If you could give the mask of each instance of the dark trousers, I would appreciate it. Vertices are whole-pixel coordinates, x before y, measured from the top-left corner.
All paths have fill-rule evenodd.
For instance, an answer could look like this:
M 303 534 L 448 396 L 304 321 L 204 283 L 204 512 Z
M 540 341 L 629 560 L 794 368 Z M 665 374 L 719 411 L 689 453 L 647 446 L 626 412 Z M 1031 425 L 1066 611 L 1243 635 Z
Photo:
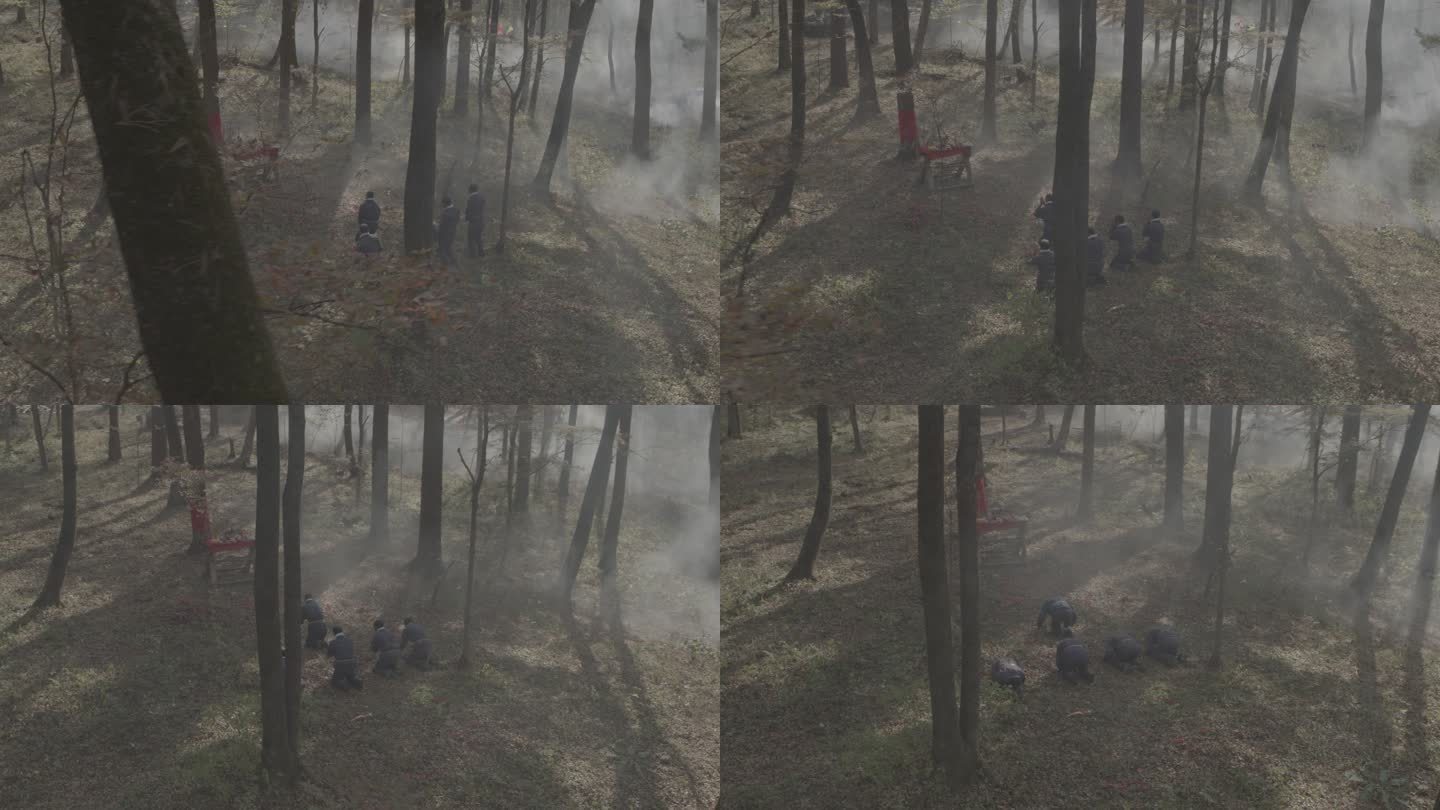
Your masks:
M 356 662 L 352 660 L 347 662 L 336 662 L 332 676 L 331 685 L 342 690 L 351 688 L 363 689 L 363 682 L 357 671 Z
M 324 648 L 327 634 L 327 626 L 323 620 L 316 620 L 307 623 L 307 633 L 305 646 L 309 648 Z
M 401 658 L 401 651 L 397 649 L 383 650 L 378 655 L 374 669 L 374 673 L 389 677 L 393 677 L 399 674 L 399 665 Z
M 428 639 L 422 639 L 411 648 L 409 654 L 406 658 L 406 663 L 415 668 L 423 671 L 431 669 L 431 660 L 432 646 Z
M 439 244 L 439 254 L 443 262 L 449 266 L 454 266 L 458 263 L 453 251 L 453 234 L 448 238 L 440 237 Z
M 479 221 L 472 221 L 467 224 L 467 256 L 471 257 L 484 256 L 483 235 L 483 222 Z

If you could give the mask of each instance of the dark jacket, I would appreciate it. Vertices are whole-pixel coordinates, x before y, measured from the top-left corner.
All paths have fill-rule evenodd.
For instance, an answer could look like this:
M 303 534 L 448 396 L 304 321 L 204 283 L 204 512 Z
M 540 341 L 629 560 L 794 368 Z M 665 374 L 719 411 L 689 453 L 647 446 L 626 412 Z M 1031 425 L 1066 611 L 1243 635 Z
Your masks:
M 1033 215 L 1037 219 L 1041 220 L 1043 224 L 1043 237 L 1048 239 L 1053 237 L 1053 227 L 1055 215 L 1055 207 L 1053 201 L 1045 201 L 1038 206 Z
M 1127 260 L 1133 257 L 1133 231 L 1128 223 L 1119 223 L 1112 226 L 1109 235 L 1109 239 L 1118 243 L 1117 258 L 1122 261 Z
M 1105 252 L 1105 244 L 1103 239 L 1097 234 L 1092 234 L 1087 237 L 1086 248 L 1087 264 L 1093 268 L 1097 268 L 1103 264 Z
M 312 598 L 303 602 L 301 612 L 302 622 L 323 621 L 324 617 L 323 611 L 317 601 Z
M 424 640 L 426 636 L 424 628 L 417 623 L 412 623 L 404 627 L 401 638 L 401 647 Z
M 381 212 L 377 202 L 373 199 L 367 199 L 359 206 L 358 219 L 359 223 L 364 224 L 374 224 L 378 226 Z
M 335 636 L 329 643 L 327 655 L 336 659 L 336 663 L 354 662 L 356 658 L 354 644 L 347 634 L 342 633 Z
M 375 255 L 381 252 L 382 248 L 382 244 L 379 238 L 378 234 L 372 234 L 367 232 L 363 232 L 356 237 L 356 248 L 361 254 L 370 255 Z
M 1036 267 L 1036 289 L 1049 289 L 1055 286 L 1056 258 L 1053 250 L 1041 250 L 1029 259 L 1029 263 Z
M 371 648 L 372 652 L 382 652 L 390 650 L 398 649 L 400 645 L 399 640 L 391 629 L 383 627 L 373 632 Z
M 1148 257 L 1158 259 L 1163 253 L 1163 248 L 1165 229 L 1163 222 L 1159 219 L 1151 219 L 1142 227 L 1142 236 L 1147 240 L 1146 251 Z
M 485 197 L 481 192 L 477 191 L 469 194 L 465 211 L 465 221 L 473 223 L 479 223 L 483 222 L 485 203 Z
M 459 220 L 459 211 L 453 204 L 443 208 L 440 216 L 438 228 L 438 237 L 442 243 L 452 242 L 457 231 Z

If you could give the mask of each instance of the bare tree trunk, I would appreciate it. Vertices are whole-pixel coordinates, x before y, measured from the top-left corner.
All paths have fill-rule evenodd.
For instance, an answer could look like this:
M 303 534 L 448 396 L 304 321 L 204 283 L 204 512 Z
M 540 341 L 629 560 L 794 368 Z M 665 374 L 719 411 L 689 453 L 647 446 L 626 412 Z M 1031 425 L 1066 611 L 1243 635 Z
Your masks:
M 863 15 L 859 0 L 846 0 L 855 34 L 857 67 L 859 86 L 857 101 L 856 119 L 861 121 L 881 115 L 874 75 L 871 44 L 872 38 L 867 32 L 867 23 Z M 871 19 L 870 27 L 878 26 L 878 21 Z
M 389 405 L 384 403 L 376 403 L 373 408 L 371 492 L 369 540 L 372 544 L 379 545 L 388 542 L 388 485 Z
M 305 660 L 305 652 L 301 644 L 301 618 L 300 609 L 302 601 L 301 552 L 300 546 L 303 484 L 306 459 L 306 417 L 304 404 L 290 403 L 287 407 L 288 434 L 287 471 L 282 497 L 284 639 L 285 661 L 285 712 L 288 747 L 299 762 L 301 678 Z
M 359 0 L 355 65 L 356 77 L 356 104 L 355 142 L 362 145 L 369 145 L 371 138 L 372 43 L 372 32 L 375 13 L 375 0 Z
M 653 16 L 654 0 L 639 0 L 636 28 L 634 57 L 635 69 L 634 107 L 633 111 L 631 153 L 645 161 L 650 158 L 650 133 L 651 69 L 650 55 L 651 47 L 651 21 Z
M 1142 69 L 1144 26 L 1144 0 L 1126 0 L 1124 10 L 1124 29 L 1119 144 L 1115 168 L 1122 177 L 1137 178 L 1143 171 L 1141 160 L 1143 74 Z
M 569 480 L 572 467 L 574 443 L 574 430 L 576 425 L 578 405 L 570 405 L 567 424 L 568 428 L 565 435 L 562 466 L 559 473 L 557 485 L 557 513 L 559 521 L 563 524 L 566 517 L 566 511 L 570 493 Z
M 830 36 L 830 52 L 829 81 L 828 88 L 833 91 L 849 87 L 847 48 L 847 34 L 844 14 L 838 10 L 834 10 L 829 14 Z
M 907 0 L 891 0 L 892 42 L 895 58 L 895 71 L 897 76 L 902 77 L 910 73 L 915 68 L 915 62 L 912 54 L 909 27 L 909 13 Z
M 1342 419 L 1342 428 L 1335 483 L 1337 494 L 1337 500 L 1341 508 L 1347 512 L 1353 510 L 1356 479 L 1358 467 L 1361 409 L 1359 405 L 1346 405 Z
M 200 421 L 199 405 L 183 405 L 182 409 L 184 420 L 184 441 L 186 453 L 186 459 L 189 469 L 199 473 L 192 496 L 203 502 L 206 496 L 204 475 L 205 463 L 205 452 Z M 189 552 L 196 553 L 204 551 L 204 543 L 208 538 L 192 524 L 192 540 Z
M 619 410 L 618 434 L 610 510 L 605 528 L 598 565 L 603 581 L 612 582 L 617 573 L 617 561 L 618 539 L 626 492 L 626 485 L 633 406 L 629 405 L 616 406 Z
M 1075 405 L 1066 405 L 1063 414 L 1058 434 L 1054 443 L 1054 449 L 1057 455 L 1063 453 L 1067 444 L 1072 422 L 1072 418 Z
M 992 143 L 996 138 L 996 102 L 998 66 L 997 55 L 998 0 L 986 0 L 985 53 L 985 72 L 982 105 L 981 139 Z
M 1288 134 L 1282 130 L 1282 122 L 1288 118 L 1288 110 L 1293 107 L 1298 66 L 1299 37 L 1311 0 L 1294 0 L 1284 48 L 1280 61 L 1259 145 L 1244 186 L 1244 194 L 1253 199 L 1259 199 L 1271 157 L 1284 148 L 1277 149 L 1277 144 L 1283 139 L 1288 140 Z
M 1077 518 L 1082 521 L 1087 521 L 1092 517 L 1093 511 L 1094 448 L 1096 405 L 1086 403 L 1083 407 L 1083 426 L 1084 432 L 1082 450 L 1081 486 L 1079 506 L 1077 512 Z
M 433 224 L 437 165 L 436 144 L 438 111 L 441 101 L 445 64 L 444 50 L 445 10 L 444 0 L 416 0 L 415 85 L 404 196 L 403 223 L 405 253 L 413 255 L 427 251 L 433 246 L 434 228 Z
M 467 569 L 461 654 L 456 665 L 461 669 L 468 669 L 470 662 L 471 632 L 478 518 L 480 494 L 487 466 L 489 431 L 489 406 L 482 406 L 481 423 L 478 430 L 475 456 L 476 465 L 471 474 Z
M 415 569 L 428 575 L 432 575 L 440 570 L 442 557 L 442 536 L 443 468 L 445 405 L 424 405 L 424 428 L 418 545 L 414 565 Z
M 254 407 L 252 405 L 247 422 L 239 463 L 241 469 L 247 468 L 249 464 L 253 448 L 256 429 L 256 419 Z
M 922 61 L 922 54 L 928 31 L 931 9 L 931 0 L 921 0 L 921 9 L 913 47 L 913 65 L 918 68 Z
M 470 60 L 473 49 L 472 38 L 473 12 L 473 0 L 460 0 L 459 9 L 460 19 L 458 23 L 456 75 L 453 114 L 458 118 L 463 118 L 468 115 L 470 87 L 469 86 Z M 524 91 L 524 83 L 522 82 L 522 96 Z
M 797 559 L 785 578 L 785 583 L 803 579 L 814 579 L 813 567 L 819 551 L 822 537 L 828 524 L 832 494 L 832 437 L 830 413 L 827 405 L 817 405 L 816 410 L 816 419 L 818 483 L 814 510 Z
M 1368 605 L 1381 569 L 1384 566 L 1410 476 L 1423 436 L 1428 417 L 1430 406 L 1425 404 L 1412 405 L 1412 413 L 1407 426 L 1398 462 L 1377 525 L 1374 537 L 1362 565 L 1349 586 L 1359 605 Z
M 1372 145 L 1377 134 L 1383 96 L 1383 68 L 1382 47 L 1385 0 L 1370 0 L 1366 36 L 1365 60 L 1366 64 L 1366 92 L 1365 97 L 1363 143 L 1368 147 Z
M 545 40 L 547 34 L 548 10 L 551 0 L 541 0 L 538 38 L 536 44 L 535 66 L 532 85 L 530 90 L 529 107 L 532 112 L 531 122 L 537 120 L 538 106 L 538 98 L 543 76 Z
M 962 405 L 959 409 L 959 432 L 956 457 L 957 519 L 961 612 L 960 698 L 959 717 L 960 747 L 959 782 L 972 785 L 979 777 L 979 758 L 978 721 L 981 684 L 981 644 L 979 616 L 979 565 L 976 498 L 977 478 L 983 467 L 980 440 L 980 409 L 978 405 Z
M 516 412 L 517 431 L 514 512 L 525 514 L 529 512 L 530 476 L 533 435 L 532 431 L 533 419 L 533 408 L 528 405 L 519 405 Z
M 260 678 L 262 734 L 262 765 L 272 778 L 292 784 L 299 776 L 298 758 L 290 743 L 287 719 L 286 679 L 282 659 L 282 633 L 280 613 L 280 475 L 278 409 L 277 405 L 256 405 L 256 417 L 258 438 L 255 543 L 255 564 L 253 594 L 255 609 L 257 648 Z
M 932 729 L 931 762 L 943 768 L 952 791 L 961 785 L 961 743 L 957 714 L 948 568 L 945 557 L 944 510 L 945 451 L 944 446 L 944 410 L 940 405 L 921 405 L 918 410 L 919 432 L 919 460 L 917 477 L 918 559 L 924 621 Z
M 297 66 L 298 59 L 295 54 L 296 20 L 300 0 L 282 0 L 281 42 L 278 49 L 280 77 L 279 81 L 278 112 L 278 128 L 282 138 L 287 137 L 290 131 L 291 121 L 291 96 L 292 72 Z
M 717 119 L 719 72 L 719 0 L 706 0 L 706 27 L 705 64 L 703 79 L 702 101 L 703 105 L 700 137 L 703 142 L 710 143 L 718 140 L 718 123 Z M 754 9 L 758 11 L 758 3 Z
M 573 608 L 573 590 L 586 550 L 592 530 L 596 507 L 608 480 L 616 430 L 618 426 L 620 415 L 617 406 L 607 406 L 604 425 L 582 502 L 575 530 L 562 568 L 561 595 L 561 606 L 568 612 Z
M 223 140 L 223 131 L 221 126 L 218 96 L 219 66 L 215 0 L 197 0 L 197 44 L 201 57 L 203 82 L 203 101 L 211 135 L 217 140 Z
M 62 0 L 65 23 L 75 45 L 81 83 L 101 157 L 104 177 L 134 303 L 140 339 L 162 399 L 173 402 L 283 401 L 288 397 L 262 320 L 218 154 L 204 124 L 203 105 L 193 71 L 178 69 L 190 61 L 175 12 L 161 4 Z M 176 204 L 184 205 L 185 216 L 176 217 Z
M 65 402 L 60 405 L 60 416 L 62 464 L 62 507 L 60 531 L 44 585 L 41 592 L 33 604 L 33 608 L 40 609 L 61 605 L 61 593 L 69 561 L 72 556 L 77 533 L 78 505 L 77 463 L 75 445 L 75 430 L 72 404 Z
M 566 139 L 571 116 L 574 88 L 583 53 L 585 36 L 597 0 L 571 0 L 571 6 L 564 69 L 555 111 L 542 160 L 533 185 L 538 189 L 548 193 L 561 149 Z
M 1178 533 L 1183 529 L 1183 482 L 1185 463 L 1184 436 L 1184 404 L 1165 405 L 1166 471 L 1164 506 L 1164 525 L 1167 531 Z
M 510 97 L 504 179 L 502 193 L 499 235 L 495 247 L 496 253 L 504 253 L 507 245 L 508 229 L 509 194 L 512 174 L 515 123 L 524 90 L 523 72 L 519 85 L 510 87 Z M 531 38 L 529 26 L 533 15 L 531 9 L 532 0 L 526 0 L 525 8 L 524 39 L 522 50 L 522 66 L 528 63 Z
M 119 405 L 108 405 L 107 410 L 108 431 L 107 452 L 107 462 L 114 463 L 122 460 L 122 445 L 119 421 Z M 9 428 L 7 424 L 6 434 L 7 450 L 9 441 Z
M 849 419 L 851 424 L 854 449 L 856 454 L 863 454 L 864 451 L 858 419 L 857 405 L 852 404 L 848 406 L 849 408 Z
M 1233 480 L 1233 466 L 1230 458 L 1232 434 L 1232 406 L 1212 405 L 1210 410 L 1209 441 L 1207 464 L 1206 503 L 1201 545 L 1197 557 L 1208 574 L 1205 592 L 1209 596 L 1211 583 L 1216 582 L 1228 564 L 1228 541 L 1231 516 L 1231 492 Z

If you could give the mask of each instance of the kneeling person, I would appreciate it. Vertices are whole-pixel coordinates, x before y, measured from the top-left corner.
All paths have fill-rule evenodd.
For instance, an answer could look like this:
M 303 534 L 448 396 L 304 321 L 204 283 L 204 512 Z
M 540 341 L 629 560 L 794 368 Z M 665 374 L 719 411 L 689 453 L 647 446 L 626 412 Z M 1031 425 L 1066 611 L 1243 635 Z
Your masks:
M 306 636 L 305 647 L 313 649 L 324 649 L 326 645 L 327 628 L 323 611 L 321 607 L 311 594 L 305 594 L 301 612 L 302 623 L 306 624 Z
M 424 628 L 411 617 L 406 617 L 403 623 L 404 627 L 401 638 L 401 648 L 413 644 L 405 660 L 407 664 L 423 671 L 431 669 L 432 643 L 426 636 Z
M 335 659 L 331 682 L 332 686 L 342 689 L 354 688 L 363 690 L 363 682 L 358 673 L 358 663 L 353 642 L 344 632 L 342 627 L 334 626 L 334 637 L 328 647 L 327 655 Z
M 1051 291 L 1055 290 L 1056 258 L 1049 239 L 1040 239 L 1039 244 L 1040 251 L 1030 258 L 1028 262 L 1036 267 L 1036 273 L 1035 288 L 1037 292 Z
M 374 621 L 374 632 L 372 636 L 372 650 L 377 656 L 374 672 L 386 677 L 395 677 L 399 675 L 399 665 L 401 658 L 400 642 L 395 633 L 387 627 L 381 618 Z

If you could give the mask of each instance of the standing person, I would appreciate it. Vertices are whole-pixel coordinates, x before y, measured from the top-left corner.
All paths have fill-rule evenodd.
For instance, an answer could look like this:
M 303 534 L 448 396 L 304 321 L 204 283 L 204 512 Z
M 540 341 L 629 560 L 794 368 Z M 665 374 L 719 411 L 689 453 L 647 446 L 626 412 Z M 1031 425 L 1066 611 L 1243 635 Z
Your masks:
M 359 232 L 364 233 L 367 225 L 377 230 L 381 212 L 373 191 L 366 191 L 366 198 L 359 208 L 358 214 Z
M 362 226 L 360 234 L 356 238 L 356 248 L 359 253 L 368 256 L 378 255 L 383 248 L 375 225 L 368 223 Z
M 328 647 L 327 656 L 335 659 L 331 682 L 332 686 L 343 690 L 348 688 L 363 689 L 363 682 L 358 673 L 358 663 L 353 642 L 344 632 L 342 627 L 337 625 L 333 628 L 334 636 Z
M 472 183 L 469 187 L 469 194 L 465 211 L 465 219 L 467 223 L 467 257 L 480 257 L 484 255 L 483 238 L 485 203 L 485 197 L 479 190 L 477 185 Z
M 1110 265 L 1111 269 L 1118 270 L 1130 269 L 1134 263 L 1133 232 L 1130 225 L 1126 223 L 1123 215 L 1116 215 L 1109 236 L 1110 240 L 1117 242 L 1117 252 Z
M 411 617 L 406 617 L 403 622 L 403 629 L 401 639 L 401 649 L 413 643 L 405 662 L 421 671 L 429 670 L 431 666 L 432 644 L 426 636 L 424 628 Z
M 325 621 L 323 610 L 311 594 L 306 593 L 302 604 L 301 615 L 302 623 L 306 624 L 307 632 L 305 646 L 312 649 L 324 649 L 326 644 L 327 628 Z
M 1053 291 L 1055 287 L 1056 257 L 1049 240 L 1042 238 L 1039 242 L 1039 251 L 1027 261 L 1036 267 L 1036 275 L 1035 288 L 1037 292 Z
M 459 224 L 459 212 L 449 197 L 443 197 L 442 202 L 443 206 L 438 225 L 438 239 L 440 256 L 447 266 L 454 266 L 458 263 L 453 252 L 453 241 Z
M 1159 209 L 1152 209 L 1151 218 L 1142 228 L 1142 235 L 1146 241 L 1141 252 L 1141 258 L 1153 264 L 1161 263 L 1164 259 L 1163 247 L 1165 228 Z

